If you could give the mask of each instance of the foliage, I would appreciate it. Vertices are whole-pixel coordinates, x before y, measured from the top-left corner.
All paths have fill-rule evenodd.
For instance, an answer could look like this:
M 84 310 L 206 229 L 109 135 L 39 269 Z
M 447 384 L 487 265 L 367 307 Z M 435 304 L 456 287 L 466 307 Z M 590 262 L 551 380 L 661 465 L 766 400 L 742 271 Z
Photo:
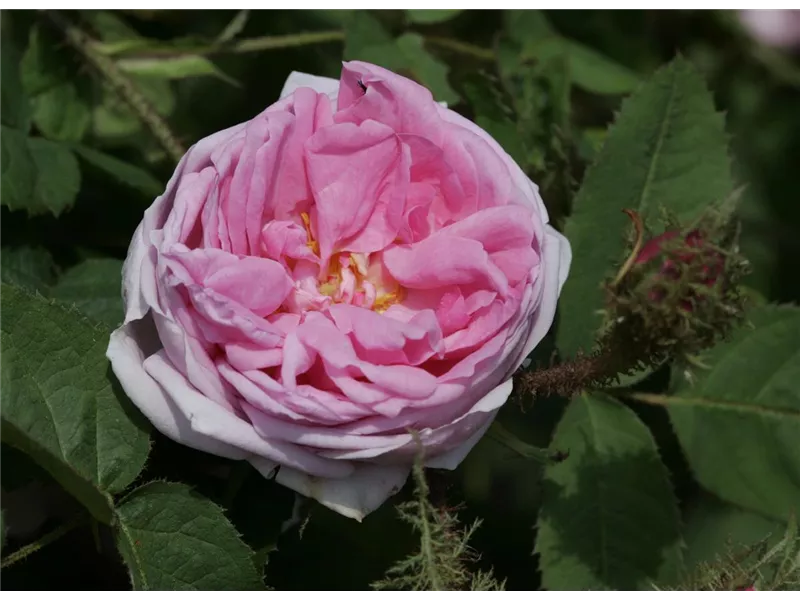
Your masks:
M 795 517 L 800 511 L 799 278 L 796 164 L 800 158 L 800 71 L 792 55 L 760 46 L 744 34 L 733 12 L 388 10 L 384 11 L 3 11 L 0 145 L 2 411 L 2 520 L 3 585 L 7 589 L 266 589 L 551 589 L 799 589 L 800 555 Z M 361 523 L 351 522 L 260 475 L 252 467 L 178 446 L 151 429 L 121 390 L 104 355 L 109 333 L 122 321 L 121 264 L 142 213 L 163 190 L 177 159 L 194 140 L 257 115 L 276 98 L 291 70 L 337 78 L 343 59 L 372 61 L 412 78 L 491 134 L 538 186 L 552 223 L 569 238 L 574 256 L 554 327 L 516 378 L 514 396 L 456 472 L 424 472 L 418 461 L 409 487 Z M 636 262 L 643 243 L 667 230 L 680 232 L 655 262 Z M 720 276 L 708 285 L 708 256 L 723 257 Z M 708 245 L 688 250 L 683 240 L 698 230 Z M 39 524 L 20 534 L 23 522 Z

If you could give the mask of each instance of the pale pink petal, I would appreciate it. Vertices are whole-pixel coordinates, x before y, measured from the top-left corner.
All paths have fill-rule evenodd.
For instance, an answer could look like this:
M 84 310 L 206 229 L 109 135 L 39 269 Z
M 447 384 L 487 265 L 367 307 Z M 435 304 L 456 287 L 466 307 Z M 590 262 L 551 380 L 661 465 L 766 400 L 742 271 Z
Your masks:
M 346 249 L 358 252 L 369 252 L 380 250 L 394 240 L 400 228 L 408 179 L 408 154 L 393 131 L 386 126 L 370 121 L 358 126 L 346 123 L 319 130 L 306 144 L 306 160 L 309 178 L 315 201 L 313 229 L 319 243 L 321 260 L 324 265 L 333 252 Z
M 431 289 L 452 285 L 473 285 L 493 289 L 504 295 L 508 293 L 508 283 L 505 276 L 490 260 L 488 255 L 480 242 L 449 235 L 443 231 L 411 245 L 391 247 L 383 253 L 383 263 L 393 278 L 404 287 L 415 289 Z
M 280 99 L 286 98 L 295 92 L 298 88 L 307 87 L 312 89 L 319 93 L 328 95 L 332 100 L 335 99 L 339 88 L 339 80 L 326 77 L 312 75 L 300 72 L 292 71 L 285 82 L 280 94 Z
M 353 473 L 349 477 L 341 479 L 330 479 L 314 477 L 294 469 L 281 467 L 276 476 L 277 482 L 301 494 L 316 500 L 325 506 L 347 517 L 360 521 L 402 488 L 410 472 L 410 468 L 406 466 L 380 466 L 367 463 L 356 463 Z M 257 469 L 261 470 L 259 463 L 254 465 Z M 262 471 L 265 476 L 271 473 Z
M 172 271 L 186 284 L 195 283 L 222 296 L 260 316 L 269 315 L 279 307 L 293 287 L 293 283 L 284 266 L 274 260 L 249 256 L 238 256 L 214 249 L 183 250 L 175 245 L 172 250 L 163 254 Z
M 436 432 L 440 434 L 448 434 L 463 441 L 453 448 L 426 460 L 426 467 L 454 470 L 483 436 L 486 431 L 493 421 L 500 407 L 504 405 L 513 390 L 513 381 L 509 379 L 496 387 L 480 401 L 463 417 L 455 420 L 452 425 L 445 425 Z M 465 427 L 474 427 L 473 433 L 464 440 L 463 432 Z
M 335 116 L 337 122 L 349 122 L 360 124 L 366 121 L 374 121 L 385 124 L 398 134 L 408 133 L 422 135 L 437 144 L 441 141 L 440 136 L 443 123 L 430 91 L 409 79 L 377 66 L 359 61 L 350 61 L 343 64 L 338 101 L 338 109 Z
M 146 359 L 158 350 L 160 342 L 150 317 L 148 316 L 143 319 L 127 323 L 112 333 L 106 355 L 110 360 L 112 369 L 126 394 L 158 431 L 175 441 L 192 448 L 227 458 L 240 459 L 245 457 L 249 454 L 242 449 L 216 438 L 207 436 L 193 429 L 189 417 L 177 408 L 169 393 L 148 374 L 143 365 Z M 202 399 L 209 405 L 213 404 L 210 400 Z
M 196 434 L 214 439 L 239 448 L 248 454 L 253 454 L 318 476 L 329 477 L 346 477 L 354 468 L 346 463 L 322 458 L 297 446 L 272 440 L 265 440 L 258 435 L 251 424 L 242 418 L 220 407 L 189 386 L 183 376 L 173 368 L 165 354 L 161 351 L 149 357 L 144 362 L 145 371 L 158 382 L 173 401 L 175 406 L 189 422 L 191 428 Z
M 545 227 L 545 240 L 543 246 L 544 280 L 542 286 L 544 291 L 537 311 L 531 318 L 532 325 L 521 354 L 523 359 L 532 351 L 545 335 L 552 325 L 560 292 L 567 278 L 572 256 L 570 244 L 565 237 L 550 226 Z M 521 362 L 514 367 L 515 370 L 522 363 Z
M 367 360 L 373 364 L 401 364 L 418 365 L 432 356 L 443 352 L 442 333 L 434 313 L 429 309 L 418 312 L 409 322 L 402 322 L 367 309 L 345 304 L 338 304 L 330 307 L 329 312 L 340 332 L 350 335 L 355 350 L 360 359 Z

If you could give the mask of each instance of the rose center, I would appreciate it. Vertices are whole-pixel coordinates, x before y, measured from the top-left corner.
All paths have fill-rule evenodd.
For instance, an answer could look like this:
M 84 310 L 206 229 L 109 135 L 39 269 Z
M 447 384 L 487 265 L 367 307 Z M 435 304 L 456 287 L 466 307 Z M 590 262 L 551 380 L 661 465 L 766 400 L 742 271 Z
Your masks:
M 381 313 L 404 298 L 404 289 L 381 268 L 380 260 L 367 254 L 348 252 L 337 252 L 330 258 L 327 269 L 320 269 L 320 275 L 313 284 L 318 295 L 325 298 L 317 298 L 324 305 L 331 301 L 338 303 L 345 303 L 366 308 Z M 307 237 L 306 244 L 315 254 L 319 254 L 319 244 L 315 239 L 311 228 L 310 215 L 302 212 L 301 216 Z M 304 282 L 308 292 L 309 282 Z

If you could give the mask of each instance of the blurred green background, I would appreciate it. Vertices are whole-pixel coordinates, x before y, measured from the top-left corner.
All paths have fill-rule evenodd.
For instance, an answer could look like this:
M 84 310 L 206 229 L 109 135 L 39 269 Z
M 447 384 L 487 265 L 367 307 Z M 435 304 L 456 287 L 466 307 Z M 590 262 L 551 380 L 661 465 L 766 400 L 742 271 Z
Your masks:
M 754 266 L 747 283 L 757 295 L 778 303 L 800 301 L 800 201 L 796 180 L 800 159 L 800 68 L 796 55 L 765 47 L 747 35 L 734 12 L 700 11 L 133 11 L 72 11 L 65 16 L 89 35 L 90 50 L 110 59 L 136 86 L 185 148 L 204 136 L 252 117 L 276 100 L 287 76 L 292 70 L 338 78 L 342 60 L 359 59 L 387 66 L 427 85 L 436 96 L 489 131 L 540 186 L 554 223 L 562 224 L 586 166 L 592 162 L 623 98 L 660 66 L 680 52 L 705 75 L 719 109 L 726 112 L 737 181 L 747 186 L 741 211 L 743 250 Z M 31 103 L 31 134 L 69 147 L 80 163 L 79 186 L 74 172 L 49 171 L 50 199 L 60 207 L 30 218 L 23 212 L 2 208 L 2 249 L 41 245 L 53 255 L 55 270 L 65 271 L 87 257 L 122 260 L 141 214 L 173 171 L 174 162 L 151 133 L 44 16 L 30 11 L 7 11 L 2 14 L 3 76 L 16 69 Z M 484 566 L 491 566 L 514 590 L 538 587 L 532 554 L 541 466 L 487 437 L 452 479 L 431 478 L 433 491 L 452 504 L 466 501 L 464 521 L 480 515 L 486 522 L 475 538 Z M 316 507 L 301 539 L 294 530 L 283 537 L 267 568 L 267 582 L 278 589 L 361 588 L 380 577 L 391 563 L 408 552 L 414 541 L 389 502 L 360 526 Z M 4 576 L 4 585 L 26 587 L 46 568 L 53 587 L 126 587 L 126 576 L 111 549 L 98 559 L 90 536 L 71 533 L 72 555 L 51 547 Z M 687 516 L 691 560 L 706 557 L 734 527 L 748 543 L 763 526 L 702 495 L 688 475 L 668 430 L 659 441 Z M 203 473 L 184 470 L 193 457 L 159 438 L 153 475 L 179 474 L 217 500 L 225 495 L 224 485 Z M 562 406 L 536 406 L 523 417 L 506 412 L 506 426 L 535 445 L 547 446 Z M 288 516 L 292 498 L 264 482 L 257 513 Z M 666 424 L 660 415 L 643 410 L 641 415 L 656 432 Z M 253 507 L 243 507 L 240 529 L 252 516 Z M 3 122 L 12 117 L 4 93 Z M 111 163 L 91 154 L 86 148 L 117 160 Z M 3 171 L 9 155 L 4 139 Z M 112 275 L 108 288 L 119 289 Z

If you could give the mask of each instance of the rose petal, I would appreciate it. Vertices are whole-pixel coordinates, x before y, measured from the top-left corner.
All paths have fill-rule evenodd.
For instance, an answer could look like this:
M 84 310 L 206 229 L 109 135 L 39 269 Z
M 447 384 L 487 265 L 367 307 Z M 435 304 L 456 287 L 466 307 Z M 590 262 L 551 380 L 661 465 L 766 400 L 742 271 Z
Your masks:
M 246 451 L 217 439 L 206 435 L 193 429 L 189 418 L 177 408 L 168 393 L 148 374 L 143 365 L 149 354 L 156 351 L 161 345 L 151 318 L 148 316 L 141 320 L 128 323 L 112 332 L 106 354 L 111 363 L 112 369 L 126 394 L 158 431 L 177 442 L 195 449 L 226 458 L 240 459 L 249 455 Z M 205 399 L 205 403 L 212 404 L 210 400 Z
M 171 399 L 178 410 L 183 413 L 195 433 L 239 448 L 248 454 L 254 454 L 317 476 L 328 477 L 343 477 L 352 472 L 352 466 L 346 463 L 324 459 L 310 452 L 292 444 L 261 438 L 250 423 L 212 402 L 188 385 L 185 379 L 171 364 L 162 350 L 144 360 L 145 371 L 158 382 Z
M 335 79 L 307 74 L 302 72 L 292 71 L 286 80 L 280 94 L 280 99 L 284 99 L 292 94 L 300 87 L 307 87 L 312 89 L 319 93 L 325 94 L 335 101 L 339 88 L 339 81 Z
M 410 467 L 371 465 L 367 463 L 361 463 L 356 465 L 352 474 L 346 478 L 338 479 L 317 478 L 291 468 L 281 467 L 278 471 L 276 478 L 277 482 L 301 494 L 316 500 L 325 506 L 345 516 L 361 522 L 365 516 L 377 508 L 402 488 L 410 472 Z M 254 463 L 255 467 L 267 477 L 272 470 L 265 472 L 259 463 Z
M 401 225 L 405 195 L 409 179 L 409 156 L 394 132 L 386 126 L 370 121 L 358 126 L 347 123 L 332 126 L 319 131 L 306 142 L 306 161 L 309 179 L 315 200 L 315 217 L 314 230 L 319 242 L 321 263 L 325 265 L 335 249 L 370 252 L 382 249 L 396 237 Z
M 464 417 L 455 420 L 452 425 L 446 425 L 435 431 L 439 434 L 448 434 L 452 435 L 471 421 L 482 422 L 468 438 L 454 448 L 427 460 L 426 467 L 454 470 L 463 460 L 469 452 L 479 441 L 493 421 L 500 407 L 504 405 L 513 390 L 513 381 L 509 379 L 496 387 L 473 407 Z

